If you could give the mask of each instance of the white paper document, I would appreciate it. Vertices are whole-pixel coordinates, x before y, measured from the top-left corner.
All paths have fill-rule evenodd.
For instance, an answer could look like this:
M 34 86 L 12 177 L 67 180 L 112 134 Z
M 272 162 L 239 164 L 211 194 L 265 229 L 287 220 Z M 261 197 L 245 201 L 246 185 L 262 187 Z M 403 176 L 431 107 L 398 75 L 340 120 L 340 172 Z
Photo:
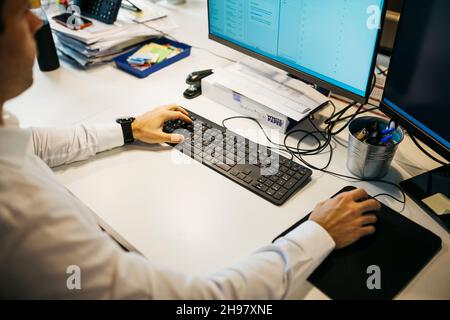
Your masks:
M 303 91 L 296 90 L 287 85 L 290 81 L 297 82 L 299 80 L 291 79 L 286 76 L 284 84 L 267 77 L 267 74 L 263 74 L 256 72 L 244 65 L 240 64 L 235 64 L 222 70 L 216 71 L 215 76 L 216 82 L 238 93 L 294 120 L 299 121 L 303 119 L 328 100 L 325 96 L 319 94 L 312 97 L 308 94 L 310 90 L 315 90 L 304 85 Z

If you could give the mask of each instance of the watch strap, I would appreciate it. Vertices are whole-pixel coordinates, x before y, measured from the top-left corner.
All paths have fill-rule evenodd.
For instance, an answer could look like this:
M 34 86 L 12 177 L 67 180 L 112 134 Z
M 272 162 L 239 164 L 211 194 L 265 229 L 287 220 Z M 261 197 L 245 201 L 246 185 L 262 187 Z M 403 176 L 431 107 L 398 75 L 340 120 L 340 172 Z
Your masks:
M 124 139 L 124 144 L 130 144 L 134 142 L 135 140 L 133 135 L 132 126 L 133 121 L 134 123 L 135 118 L 129 118 L 125 119 L 118 119 L 116 122 L 121 125 Z

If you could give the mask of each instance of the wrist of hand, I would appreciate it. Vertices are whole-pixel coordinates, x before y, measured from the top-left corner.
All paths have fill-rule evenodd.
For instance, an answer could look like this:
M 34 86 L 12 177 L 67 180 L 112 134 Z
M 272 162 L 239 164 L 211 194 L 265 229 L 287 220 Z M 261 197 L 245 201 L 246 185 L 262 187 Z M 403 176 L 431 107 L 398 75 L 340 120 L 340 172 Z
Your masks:
M 120 118 L 116 120 L 116 123 L 120 124 L 122 128 L 122 132 L 124 140 L 124 144 L 129 144 L 134 142 L 135 138 L 132 129 L 132 125 L 135 119 L 132 117 L 128 118 Z
M 142 136 L 142 130 L 140 126 L 137 121 L 134 121 L 131 126 L 132 130 L 132 132 L 134 139 L 140 141 Z

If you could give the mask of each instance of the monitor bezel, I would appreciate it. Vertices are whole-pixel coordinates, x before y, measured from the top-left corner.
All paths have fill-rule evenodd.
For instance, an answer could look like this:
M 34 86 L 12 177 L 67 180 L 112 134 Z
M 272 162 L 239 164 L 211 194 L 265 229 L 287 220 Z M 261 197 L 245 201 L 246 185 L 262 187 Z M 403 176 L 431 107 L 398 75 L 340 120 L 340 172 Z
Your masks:
M 450 151 L 447 147 L 417 126 L 407 118 L 392 108 L 384 102 L 386 97 L 384 91 L 380 105 L 380 111 L 403 127 L 407 132 L 423 142 L 441 156 L 448 161 L 450 161 Z M 405 2 L 402 7 L 398 30 L 395 39 L 395 43 L 391 57 L 390 65 L 395 61 L 396 57 L 396 53 L 398 46 L 398 42 L 399 32 L 403 26 L 402 22 L 402 18 L 404 10 Z M 390 82 L 389 72 L 386 78 L 386 85 Z
M 207 1 L 208 29 L 209 39 L 217 42 L 252 57 L 269 64 L 282 70 L 301 80 L 311 83 L 337 94 L 353 100 L 358 103 L 367 104 L 371 93 L 371 89 L 373 80 L 373 76 L 369 77 L 366 89 L 366 95 L 362 96 L 341 87 L 333 84 L 287 65 L 248 49 L 240 46 L 232 42 L 211 33 L 210 12 L 210 0 Z M 373 74 L 375 69 L 380 44 L 387 10 L 387 6 L 388 0 L 384 0 L 381 14 L 380 29 L 379 27 L 371 63 L 370 74 Z

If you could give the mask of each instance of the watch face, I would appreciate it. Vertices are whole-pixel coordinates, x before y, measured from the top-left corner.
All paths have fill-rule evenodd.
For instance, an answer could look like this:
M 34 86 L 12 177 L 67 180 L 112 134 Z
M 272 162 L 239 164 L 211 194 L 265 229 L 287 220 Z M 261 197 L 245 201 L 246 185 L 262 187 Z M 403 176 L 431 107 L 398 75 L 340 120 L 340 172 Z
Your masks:
M 117 119 L 117 123 L 121 124 L 133 122 L 136 119 L 132 117 L 129 118 L 123 118 Z

